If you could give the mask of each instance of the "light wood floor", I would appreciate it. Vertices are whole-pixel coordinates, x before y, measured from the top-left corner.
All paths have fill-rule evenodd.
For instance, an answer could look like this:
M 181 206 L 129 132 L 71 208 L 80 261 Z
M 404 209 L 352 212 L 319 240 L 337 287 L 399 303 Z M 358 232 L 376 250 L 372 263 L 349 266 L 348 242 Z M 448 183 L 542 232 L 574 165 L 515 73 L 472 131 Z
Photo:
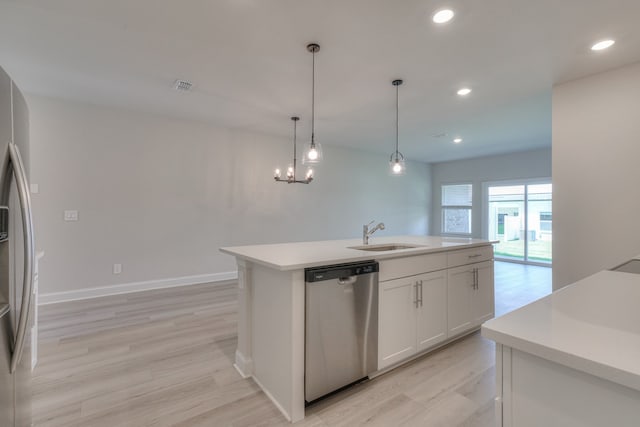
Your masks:
M 236 344 L 236 293 L 234 281 L 226 284 L 201 285 L 123 295 L 40 307 L 40 353 L 34 379 L 34 425 L 39 426 L 89 427 L 94 426 L 278 426 L 289 424 L 252 380 L 242 379 L 232 366 Z M 476 333 L 456 343 L 386 374 L 352 388 L 308 408 L 306 420 L 295 425 L 308 426 L 473 426 L 493 426 L 494 366 L 494 344 Z
M 508 312 L 532 302 L 549 294 L 552 292 L 552 269 L 549 267 L 495 261 L 495 312 L 496 316 L 500 316 Z

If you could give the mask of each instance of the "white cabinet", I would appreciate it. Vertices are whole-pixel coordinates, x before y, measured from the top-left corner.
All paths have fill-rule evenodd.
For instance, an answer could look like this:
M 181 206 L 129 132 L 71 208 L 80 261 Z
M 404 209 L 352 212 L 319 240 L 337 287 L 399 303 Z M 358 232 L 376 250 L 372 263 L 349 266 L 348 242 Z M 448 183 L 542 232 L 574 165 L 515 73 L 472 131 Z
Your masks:
M 379 339 L 378 368 L 381 369 L 400 361 L 431 347 L 446 339 L 447 326 L 446 305 L 446 269 L 383 282 L 380 283 L 379 304 Z
M 474 267 L 466 266 L 449 269 L 448 274 L 448 301 L 447 305 L 448 319 L 448 335 L 453 336 L 466 330 L 471 328 L 472 310 L 472 296 L 475 291 L 474 286 Z
M 417 351 L 419 352 L 427 349 L 445 340 L 447 336 L 447 277 L 446 270 L 430 273 L 418 276 L 420 302 L 417 311 Z
M 493 246 L 486 246 L 417 256 L 380 260 L 379 287 L 379 326 L 378 369 L 382 369 L 436 346 L 449 339 L 469 331 L 494 316 L 493 259 Z
M 486 321 L 492 319 L 495 314 L 494 283 L 494 265 L 493 261 L 486 261 L 481 263 L 475 264 L 477 286 L 473 298 L 473 305 L 474 325 L 480 325 Z
M 452 337 L 477 326 L 494 317 L 494 280 L 493 261 L 486 261 L 448 269 L 447 288 L 448 337 Z
M 379 292 L 379 340 L 378 365 L 379 369 L 397 362 L 416 353 L 416 303 L 415 280 L 413 276 L 406 278 L 391 280 L 380 283 Z

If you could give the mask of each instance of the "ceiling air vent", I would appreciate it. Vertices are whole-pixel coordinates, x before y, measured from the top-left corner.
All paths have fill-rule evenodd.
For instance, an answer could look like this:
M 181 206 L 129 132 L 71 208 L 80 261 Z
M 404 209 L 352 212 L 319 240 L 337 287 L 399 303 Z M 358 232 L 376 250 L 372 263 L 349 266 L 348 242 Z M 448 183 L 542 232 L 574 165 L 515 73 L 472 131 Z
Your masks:
M 174 85 L 174 89 L 180 91 L 190 91 L 193 85 L 191 82 L 185 80 L 181 80 L 179 79 L 175 81 Z

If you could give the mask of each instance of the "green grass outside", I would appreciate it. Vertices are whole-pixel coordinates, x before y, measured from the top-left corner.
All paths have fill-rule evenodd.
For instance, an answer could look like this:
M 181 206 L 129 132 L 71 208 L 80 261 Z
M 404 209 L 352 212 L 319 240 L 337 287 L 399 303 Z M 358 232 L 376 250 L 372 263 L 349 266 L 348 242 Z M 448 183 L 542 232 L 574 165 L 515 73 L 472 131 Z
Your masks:
M 552 262 L 552 241 L 542 240 L 537 240 L 529 243 L 529 251 L 528 256 L 531 261 Z M 495 245 L 495 256 L 522 258 L 524 253 L 524 240 L 515 240 L 513 241 L 502 241 L 498 244 Z

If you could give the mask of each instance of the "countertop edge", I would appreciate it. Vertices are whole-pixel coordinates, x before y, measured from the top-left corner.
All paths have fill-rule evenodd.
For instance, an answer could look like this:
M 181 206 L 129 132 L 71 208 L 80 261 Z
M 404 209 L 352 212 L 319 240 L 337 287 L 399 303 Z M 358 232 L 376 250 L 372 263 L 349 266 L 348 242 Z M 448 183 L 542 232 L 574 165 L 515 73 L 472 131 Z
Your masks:
M 492 328 L 486 325 L 489 321 L 481 326 L 481 335 L 485 338 L 506 346 L 570 368 L 579 371 L 640 391 L 640 376 L 630 372 L 567 352 L 506 333 Z
M 356 262 L 371 260 L 381 260 L 422 255 L 441 252 L 447 252 L 476 247 L 489 246 L 496 242 L 488 240 L 477 242 L 462 242 L 458 245 L 434 247 L 420 247 L 398 250 L 373 252 L 355 249 L 350 249 L 354 251 L 354 256 L 325 259 L 315 262 L 308 262 L 297 264 L 276 264 L 235 251 L 232 249 L 241 247 L 223 247 L 219 248 L 220 252 L 248 261 L 252 262 L 280 271 L 288 271 L 327 265 Z

